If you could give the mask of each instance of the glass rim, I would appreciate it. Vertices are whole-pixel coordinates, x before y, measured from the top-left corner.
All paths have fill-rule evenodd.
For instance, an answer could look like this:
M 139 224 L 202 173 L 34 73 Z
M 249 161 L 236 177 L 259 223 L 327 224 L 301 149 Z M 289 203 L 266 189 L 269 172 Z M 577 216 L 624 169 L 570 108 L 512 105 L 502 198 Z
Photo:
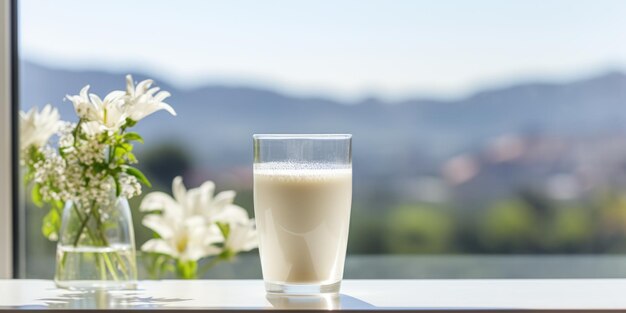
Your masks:
M 353 134 L 253 134 L 253 139 L 262 139 L 260 140 L 271 139 L 327 139 L 332 140 L 351 139 Z

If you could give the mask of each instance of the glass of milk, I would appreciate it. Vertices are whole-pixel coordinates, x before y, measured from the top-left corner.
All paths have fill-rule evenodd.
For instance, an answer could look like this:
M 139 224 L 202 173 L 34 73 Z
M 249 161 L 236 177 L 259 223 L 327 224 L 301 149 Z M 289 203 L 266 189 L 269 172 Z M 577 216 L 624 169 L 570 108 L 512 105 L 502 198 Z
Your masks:
M 267 292 L 282 294 L 311 294 L 338 293 L 342 279 L 346 252 L 352 195 L 351 134 L 258 134 L 253 136 L 254 148 L 254 206 L 259 238 L 259 246 L 263 275 Z

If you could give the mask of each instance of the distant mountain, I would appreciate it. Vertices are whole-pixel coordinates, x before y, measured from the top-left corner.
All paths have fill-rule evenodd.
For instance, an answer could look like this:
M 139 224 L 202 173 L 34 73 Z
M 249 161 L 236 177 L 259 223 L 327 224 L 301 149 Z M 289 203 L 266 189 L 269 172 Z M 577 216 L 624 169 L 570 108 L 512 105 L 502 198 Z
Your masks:
M 159 86 L 173 94 L 168 102 L 177 110 L 178 117 L 172 118 L 161 112 L 145 120 L 140 126 L 148 143 L 155 143 L 163 139 L 178 140 L 187 143 L 197 157 L 197 164 L 221 168 L 249 165 L 252 159 L 251 137 L 252 133 L 354 133 L 354 162 L 360 173 L 381 178 L 402 175 L 422 174 L 437 171 L 444 160 L 459 153 L 479 149 L 488 141 L 503 134 L 548 134 L 560 136 L 576 136 L 624 129 L 626 124 L 626 75 L 617 71 L 599 76 L 564 84 L 528 83 L 503 88 L 481 91 L 464 99 L 448 101 L 438 100 L 408 100 L 395 103 L 385 103 L 372 98 L 358 103 L 343 103 L 320 96 L 307 98 L 290 96 L 269 90 L 243 87 L 208 86 L 192 89 L 181 89 L 168 85 L 166 77 L 153 77 Z M 61 101 L 67 93 L 78 93 L 81 87 L 88 83 L 94 86 L 93 91 L 99 93 L 124 88 L 124 74 L 96 71 L 72 71 L 50 68 L 26 62 L 21 65 L 21 96 L 23 107 L 52 103 L 60 107 L 62 116 L 73 116 L 71 103 Z M 146 77 L 140 73 L 134 73 L 136 81 Z

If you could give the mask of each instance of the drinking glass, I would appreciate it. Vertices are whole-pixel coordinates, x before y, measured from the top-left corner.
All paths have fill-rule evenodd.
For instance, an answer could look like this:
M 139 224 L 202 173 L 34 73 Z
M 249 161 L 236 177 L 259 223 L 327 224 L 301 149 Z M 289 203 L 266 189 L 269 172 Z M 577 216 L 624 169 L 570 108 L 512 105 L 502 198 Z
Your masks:
M 352 195 L 351 134 L 282 134 L 262 135 L 258 134 L 253 136 L 254 148 L 254 203 L 259 239 L 259 247 L 264 281 L 267 293 L 290 294 L 305 294 L 338 293 L 342 279 L 348 234 Z

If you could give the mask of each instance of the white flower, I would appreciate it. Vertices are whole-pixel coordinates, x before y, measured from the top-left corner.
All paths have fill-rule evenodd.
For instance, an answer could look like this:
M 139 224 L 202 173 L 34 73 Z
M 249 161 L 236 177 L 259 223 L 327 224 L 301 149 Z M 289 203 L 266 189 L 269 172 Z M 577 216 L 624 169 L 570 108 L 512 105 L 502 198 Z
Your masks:
M 119 176 L 119 182 L 121 186 L 121 190 L 120 195 L 128 199 L 141 194 L 141 185 L 136 177 L 123 173 Z
M 143 225 L 151 229 L 158 234 L 162 238 L 149 240 L 140 247 L 142 251 L 166 254 L 182 261 L 195 261 L 208 256 L 220 254 L 221 249 L 212 244 L 222 241 L 221 234 L 213 228 L 207 226 L 205 222 L 202 218 L 196 217 L 185 218 L 183 215 L 163 213 L 165 214 L 150 214 L 143 218 Z
M 233 191 L 223 191 L 214 196 L 215 184 L 210 181 L 203 183 L 200 187 L 188 190 L 184 186 L 181 176 L 174 178 L 172 188 L 174 197 L 177 202 L 188 215 L 196 215 L 203 216 L 209 224 L 218 221 L 227 223 L 244 222 L 248 220 L 248 215 L 245 209 L 233 204 L 234 199 L 237 194 Z
M 82 130 L 86 136 L 95 136 L 106 130 L 104 126 L 100 123 L 95 121 L 88 121 L 81 124 Z
M 103 130 L 117 131 L 125 123 L 128 118 L 136 122 L 153 113 L 160 110 L 165 110 L 173 115 L 177 115 L 173 108 L 168 104 L 163 101 L 171 95 L 165 91 L 161 91 L 158 87 L 150 88 L 153 82 L 152 80 L 145 80 L 135 86 L 131 76 L 127 74 L 127 91 L 116 90 L 111 92 L 103 99 L 96 95 L 88 93 L 90 86 L 88 85 L 81 89 L 79 95 L 70 96 L 70 95 L 65 96 L 73 103 L 77 115 L 82 119 L 88 122 L 98 122 Z M 101 131 L 92 125 L 88 127 L 91 133 Z
M 36 108 L 32 108 L 27 112 L 20 111 L 20 148 L 24 149 L 31 146 L 40 147 L 44 145 L 52 135 L 56 133 L 61 125 L 59 121 L 60 117 L 56 108 L 53 109 L 48 103 L 39 113 Z
M 91 86 L 87 85 L 81 90 L 79 95 L 72 96 L 68 95 L 65 97 L 73 103 L 77 115 L 83 120 L 97 122 L 106 130 L 117 131 L 126 121 L 127 115 L 123 108 L 124 102 L 124 97 L 125 93 L 122 91 L 111 91 L 103 100 L 95 94 L 89 94 L 88 91 Z
M 126 121 L 127 115 L 122 108 L 123 102 L 122 93 L 119 91 L 114 91 L 110 93 L 102 100 L 96 94 L 90 94 L 90 100 L 96 109 L 97 117 L 96 121 L 100 122 L 105 128 L 105 129 L 115 131 L 121 127 Z
M 113 200 L 113 196 L 131 198 L 142 193 L 139 178 L 130 174 L 130 169 L 125 170 L 124 166 L 137 162 L 129 148 L 131 137 L 121 137 L 123 129 L 134 125 L 129 116 L 131 113 L 135 121 L 163 108 L 174 114 L 173 109 L 162 101 L 170 95 L 166 92 L 159 92 L 158 88 L 149 89 L 152 81 L 144 81 L 135 89 L 129 76 L 130 91 L 112 91 L 102 99 L 97 95 L 89 93 L 89 85 L 83 87 L 78 95 L 67 95 L 80 119 L 78 123 L 60 122 L 58 111 L 47 104 L 40 113 L 36 108 L 26 112 L 20 112 L 21 152 L 20 164 L 27 166 L 26 180 L 35 184 L 33 200 L 37 202 L 63 202 L 70 201 L 86 210 L 84 214 L 90 214 L 93 205 L 106 206 Z M 172 246 L 178 258 L 191 259 L 221 252 L 221 248 L 213 244 L 224 240 L 219 228 L 206 226 L 206 217 L 188 218 L 185 214 L 171 219 L 168 214 L 161 216 L 151 216 L 144 221 L 162 235 L 162 241 L 153 241 L 146 244 L 147 249 L 162 250 Z M 56 150 L 46 143 L 55 132 L 60 136 Z M 118 146 L 127 151 L 117 150 Z M 51 239 L 57 235 L 50 233 Z M 203 226 L 197 227 L 199 221 Z
M 75 109 L 75 111 L 79 118 L 91 120 L 95 120 L 89 117 L 93 116 L 92 110 L 92 106 L 89 99 L 88 95 L 88 91 L 90 87 L 89 84 L 81 89 L 79 95 L 71 96 L 66 94 L 66 98 L 72 102 Z
M 257 246 L 256 233 L 254 229 L 254 221 L 249 219 L 247 212 L 241 207 L 232 204 L 235 195 L 235 191 L 225 191 L 214 196 L 215 186 L 213 182 L 207 181 L 197 188 L 186 190 L 181 177 L 177 177 L 173 180 L 172 187 L 174 198 L 162 192 L 153 192 L 145 196 L 140 205 L 140 210 L 146 212 L 161 211 L 161 214 L 150 214 L 144 217 L 143 225 L 155 231 L 162 238 L 156 239 L 151 239 L 142 246 L 143 251 L 162 253 L 185 260 L 197 260 L 204 257 L 221 253 L 222 249 L 214 245 L 218 243 L 223 243 L 223 248 L 234 254 L 240 251 L 249 251 Z M 227 224 L 229 228 L 228 236 L 225 240 L 216 222 Z
M 161 110 L 165 110 L 175 116 L 176 114 L 175 110 L 168 104 L 163 101 L 170 96 L 170 93 L 165 91 L 160 91 L 159 87 L 150 88 L 153 82 L 152 80 L 144 80 L 135 86 L 131 75 L 127 75 L 126 78 L 127 82 L 126 101 L 124 107 L 125 111 L 129 118 L 134 121 L 138 121 L 151 114 Z
M 235 254 L 242 251 L 250 251 L 258 246 L 258 242 L 254 219 L 251 219 L 243 223 L 233 223 L 229 224 L 229 231 L 228 236 L 224 244 L 224 249 L 228 251 L 231 254 Z

